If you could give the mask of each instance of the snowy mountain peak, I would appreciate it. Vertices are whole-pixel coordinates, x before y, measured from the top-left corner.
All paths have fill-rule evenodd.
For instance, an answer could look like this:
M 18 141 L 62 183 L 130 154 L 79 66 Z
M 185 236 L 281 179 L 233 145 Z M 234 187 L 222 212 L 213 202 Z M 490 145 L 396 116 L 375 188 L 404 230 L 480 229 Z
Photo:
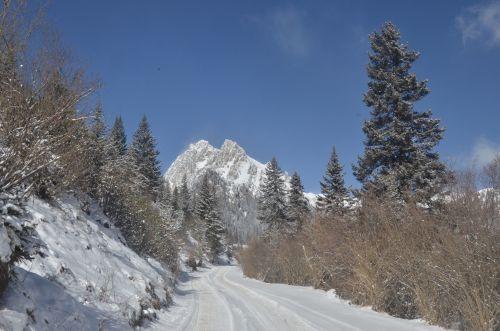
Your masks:
M 184 152 L 187 153 L 197 155 L 199 154 L 204 155 L 209 153 L 213 153 L 215 149 L 208 141 L 204 140 L 199 140 L 198 142 L 190 144 L 186 151 Z
M 179 186 L 182 182 L 184 175 L 188 178 L 188 186 L 192 186 L 208 169 L 216 172 L 231 185 L 247 185 L 250 190 L 254 193 L 257 191 L 265 165 L 249 157 L 246 153 L 244 149 L 232 140 L 226 139 L 220 149 L 213 147 L 207 140 L 201 140 L 195 143 L 190 144 L 186 151 L 179 155 L 166 172 L 165 178 L 172 186 Z
M 220 152 L 222 156 L 222 159 L 231 161 L 236 162 L 241 161 L 245 161 L 248 157 L 244 149 L 235 142 L 231 140 L 226 139 L 221 147 Z
M 193 149 L 197 150 L 209 148 L 213 148 L 213 146 L 206 140 L 200 140 L 195 143 L 191 143 L 189 146 L 189 149 Z
M 209 170 L 218 174 L 223 183 L 220 194 L 223 198 L 221 208 L 223 218 L 232 235 L 244 241 L 258 232 L 261 226 L 257 219 L 257 210 L 256 203 L 260 184 L 265 174 L 266 165 L 257 161 L 246 154 L 245 150 L 234 141 L 226 139 L 220 148 L 216 148 L 204 139 L 190 145 L 184 152 L 179 155 L 166 172 L 164 178 L 170 185 L 179 187 L 182 183 L 184 175 L 186 177 L 189 189 L 193 189 L 199 183 L 202 176 Z M 305 195 L 313 205 L 316 197 L 314 193 Z M 285 173 L 286 185 L 288 186 L 290 177 Z
M 221 147 L 221 151 L 233 152 L 233 151 L 246 153 L 245 152 L 244 149 L 240 146 L 234 141 L 227 139 L 225 139 Z
M 204 139 L 190 145 L 184 152 L 179 155 L 166 172 L 164 178 L 172 186 L 180 186 L 185 175 L 188 186 L 191 190 L 198 185 L 203 175 L 208 171 L 212 171 L 218 174 L 221 180 L 221 184 L 219 193 L 221 201 L 221 213 L 228 229 L 233 237 L 243 241 L 254 235 L 259 231 L 260 225 L 257 219 L 256 210 L 256 199 L 260 184 L 265 171 L 265 165 L 248 156 L 243 148 L 233 141 L 226 139 L 220 148 L 215 148 Z

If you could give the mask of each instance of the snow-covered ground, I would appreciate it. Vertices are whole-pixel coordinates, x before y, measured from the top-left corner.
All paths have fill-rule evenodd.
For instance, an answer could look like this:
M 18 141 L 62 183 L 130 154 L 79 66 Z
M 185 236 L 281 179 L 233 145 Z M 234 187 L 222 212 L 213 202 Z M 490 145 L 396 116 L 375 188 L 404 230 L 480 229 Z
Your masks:
M 268 284 L 244 277 L 238 266 L 215 266 L 195 272 L 183 272 L 174 291 L 173 302 L 169 307 L 170 291 L 173 287 L 172 276 L 156 261 L 143 259 L 123 244 L 123 240 L 119 232 L 97 208 L 84 208 L 81 201 L 70 195 L 51 204 L 33 198 L 27 205 L 28 222 L 34 225 L 41 241 L 46 246 L 41 249 L 42 255 L 31 261 L 27 261 L 16 267 L 17 280 L 12 281 L 0 301 L 0 330 L 132 330 L 130 323 L 149 315 L 152 321 L 146 320 L 140 329 L 167 330 L 401 330 L 441 330 L 419 321 L 402 320 L 364 308 L 353 306 L 338 298 L 332 293 L 310 288 L 277 284 Z
M 143 259 L 123 244 L 123 240 L 120 233 L 98 209 L 90 205 L 88 210 L 83 212 L 81 201 L 69 195 L 50 204 L 38 199 L 31 199 L 26 206 L 29 223 L 34 226 L 44 246 L 41 250 L 43 256 L 39 256 L 16 267 L 17 280 L 12 281 L 0 300 L 0 330 L 131 330 L 130 321 L 137 320 L 146 315 L 151 317 L 158 313 L 169 302 L 172 277 L 157 261 Z
M 382 330 L 386 331 L 425 330 L 442 330 L 441 328 L 427 325 L 423 322 L 399 319 L 364 308 L 353 306 L 338 298 L 331 292 L 326 292 L 307 287 L 302 287 L 279 284 L 269 284 L 244 277 L 239 266 L 218 266 L 191 273 L 184 273 L 172 305 L 167 312 L 161 314 L 159 320 L 150 326 L 156 330 L 323 330 Z

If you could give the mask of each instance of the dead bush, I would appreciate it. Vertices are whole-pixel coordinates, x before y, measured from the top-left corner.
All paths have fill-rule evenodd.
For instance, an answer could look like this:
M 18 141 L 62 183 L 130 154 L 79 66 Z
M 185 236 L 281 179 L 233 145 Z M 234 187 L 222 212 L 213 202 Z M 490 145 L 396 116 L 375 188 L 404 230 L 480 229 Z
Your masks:
M 272 263 L 272 252 L 269 246 L 263 241 L 256 239 L 252 239 L 249 243 L 246 249 L 242 250 L 240 254 L 240 262 L 242 266 L 244 274 L 250 277 L 262 280 L 265 280 L 268 273 L 271 267 Z
M 272 248 L 263 241 L 255 240 L 239 254 L 244 274 L 270 282 L 281 282 L 300 285 L 310 285 L 325 289 L 334 288 L 338 295 L 357 304 L 372 306 L 375 310 L 384 311 L 392 315 L 405 318 L 423 318 L 434 324 L 466 330 L 498 330 L 500 317 L 500 262 L 500 237 L 498 196 L 478 195 L 476 188 L 461 184 L 454 187 L 449 199 L 439 210 L 409 203 L 404 205 L 370 196 L 363 196 L 360 208 L 353 214 L 327 219 L 318 219 L 309 223 L 293 239 L 283 238 L 276 247 Z

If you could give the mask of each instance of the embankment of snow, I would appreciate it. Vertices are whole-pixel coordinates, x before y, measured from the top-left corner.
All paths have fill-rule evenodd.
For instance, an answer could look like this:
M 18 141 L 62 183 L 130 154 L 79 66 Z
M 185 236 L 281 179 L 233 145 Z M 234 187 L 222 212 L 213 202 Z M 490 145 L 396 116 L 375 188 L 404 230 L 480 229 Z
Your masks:
M 85 204 L 70 194 L 50 204 L 35 198 L 30 199 L 26 206 L 28 221 L 34 227 L 43 245 L 40 250 L 40 254 L 30 261 L 26 261 L 14 268 L 18 278 L 11 281 L 0 301 L 0 329 L 4 330 L 95 330 L 106 329 L 127 330 L 138 324 L 143 320 L 154 319 L 157 311 L 168 305 L 171 299 L 170 292 L 173 285 L 173 276 L 161 264 L 152 259 L 145 260 L 126 246 L 120 233 L 94 204 Z

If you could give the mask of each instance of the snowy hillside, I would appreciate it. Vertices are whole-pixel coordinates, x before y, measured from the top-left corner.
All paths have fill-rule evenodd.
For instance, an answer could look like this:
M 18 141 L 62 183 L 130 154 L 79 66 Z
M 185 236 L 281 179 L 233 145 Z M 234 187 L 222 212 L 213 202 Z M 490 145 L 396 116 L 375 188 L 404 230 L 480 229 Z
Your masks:
M 165 180 L 173 187 L 181 185 L 185 175 L 190 189 L 195 187 L 205 172 L 210 170 L 218 174 L 222 182 L 221 200 L 223 204 L 222 214 L 227 226 L 234 236 L 243 241 L 261 230 L 256 215 L 256 200 L 260 184 L 265 173 L 266 165 L 248 156 L 243 148 L 233 141 L 226 139 L 220 149 L 214 147 L 205 139 L 192 144 L 181 154 L 175 160 L 164 175 Z M 311 204 L 315 203 L 316 195 L 312 193 L 307 193 L 306 197 Z M 291 178 L 285 173 L 287 186 Z
M 170 273 L 154 260 L 146 261 L 123 244 L 123 240 L 119 232 L 98 209 L 71 196 L 67 196 L 51 204 L 32 198 L 27 204 L 28 222 L 35 227 L 43 246 L 40 255 L 16 267 L 17 280 L 12 281 L 3 296 L 0 308 L 0 330 L 6 330 L 126 330 L 141 320 L 154 319 L 154 314 L 169 303 L 173 279 Z

